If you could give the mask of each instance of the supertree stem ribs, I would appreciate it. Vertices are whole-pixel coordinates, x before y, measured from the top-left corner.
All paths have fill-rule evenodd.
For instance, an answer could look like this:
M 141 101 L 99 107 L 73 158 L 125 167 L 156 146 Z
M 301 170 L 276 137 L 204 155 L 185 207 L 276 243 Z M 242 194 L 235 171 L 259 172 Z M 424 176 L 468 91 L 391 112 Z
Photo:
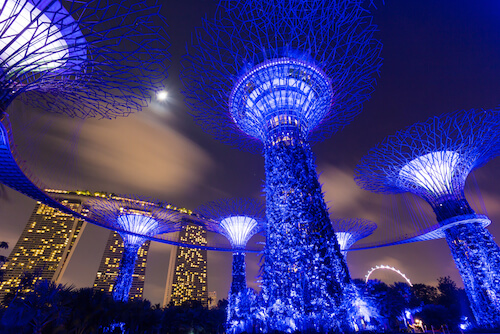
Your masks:
M 123 239 L 124 247 L 122 258 L 120 262 L 117 280 L 113 288 L 113 297 L 117 300 L 124 301 L 128 300 L 133 277 L 134 270 L 139 248 L 143 245 L 147 238 L 158 234 L 179 231 L 181 227 L 182 223 L 179 219 L 179 213 L 168 209 L 163 202 L 153 201 L 138 197 L 136 198 L 114 196 L 110 198 L 92 198 L 87 201 L 86 205 L 88 206 L 90 214 L 94 219 L 109 226 L 115 228 Z
M 245 267 L 245 255 L 244 250 L 247 243 L 254 234 L 261 232 L 264 226 L 264 206 L 262 202 L 252 199 L 243 199 L 226 199 L 210 202 L 200 207 L 197 211 L 206 217 L 210 218 L 213 222 L 207 224 L 207 228 L 212 231 L 224 235 L 229 241 L 233 249 L 232 280 L 228 298 L 227 317 L 226 328 L 228 333 L 238 333 L 250 330 L 253 319 L 250 302 L 253 293 L 247 290 Z
M 489 231 L 484 228 L 481 223 L 468 223 L 451 227 L 445 231 L 446 240 L 450 248 L 451 252 L 464 284 L 467 295 L 471 303 L 472 309 L 479 325 L 487 327 L 499 326 L 500 294 L 499 288 L 500 282 L 500 250 Z

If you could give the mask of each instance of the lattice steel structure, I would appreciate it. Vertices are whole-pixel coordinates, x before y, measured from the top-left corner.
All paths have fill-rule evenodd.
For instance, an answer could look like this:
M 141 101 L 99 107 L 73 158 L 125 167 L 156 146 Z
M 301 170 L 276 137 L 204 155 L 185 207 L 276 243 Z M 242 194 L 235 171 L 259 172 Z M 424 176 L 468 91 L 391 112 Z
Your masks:
M 347 256 L 347 251 L 353 244 L 362 239 L 372 234 L 377 227 L 376 223 L 365 219 L 357 218 L 338 218 L 336 219 L 332 219 L 332 224 L 338 242 L 341 250 L 344 256 Z
M 227 331 L 230 333 L 237 333 L 252 330 L 250 321 L 252 317 L 250 313 L 250 308 L 246 306 L 243 300 L 247 293 L 245 266 L 245 246 L 252 236 L 264 230 L 265 226 L 265 207 L 263 203 L 257 200 L 251 199 L 225 199 L 207 203 L 196 210 L 200 214 L 213 220 L 207 224 L 208 230 L 214 232 L 224 235 L 229 241 L 233 248 L 232 281 L 229 296 L 229 302 L 227 312 Z
M 88 200 L 87 204 L 91 218 L 108 226 L 116 226 L 118 232 L 122 238 L 124 243 L 124 249 L 120 264 L 119 272 L 113 290 L 113 299 L 121 301 L 127 301 L 132 283 L 132 277 L 137 256 L 138 250 L 147 239 L 148 236 L 179 231 L 182 225 L 182 221 L 178 219 L 180 214 L 174 211 L 166 209 L 163 203 L 137 198 L 129 198 L 123 197 L 120 199 L 98 199 L 92 198 Z M 129 234 L 122 231 L 127 231 L 135 234 Z
M 470 110 L 434 117 L 424 123 L 418 123 L 388 138 L 374 148 L 365 156 L 357 167 L 355 176 L 357 184 L 364 189 L 380 193 L 395 193 L 410 192 L 425 199 L 432 207 L 441 226 L 462 279 L 478 324 L 484 327 L 500 327 L 500 250 L 492 236 L 484 227 L 490 222 L 487 217 L 475 213 L 466 200 L 464 190 L 466 178 L 472 170 L 481 166 L 499 153 L 500 141 L 498 136 L 500 116 L 498 110 Z
M 350 1 L 265 1 L 249 0 L 236 3 L 221 1 L 220 18 L 204 22 L 203 27 L 197 30 L 195 44 L 184 60 L 183 78 L 187 102 L 204 128 L 221 140 L 249 149 L 263 146 L 266 163 L 267 239 L 264 253 L 263 292 L 268 303 L 268 330 L 336 330 L 346 325 L 342 293 L 344 283 L 350 280 L 348 271 L 331 227 L 315 169 L 313 156 L 308 141 L 317 140 L 343 126 L 356 114 L 373 89 L 374 81 L 372 75 L 380 66 L 380 44 L 373 39 L 374 26 L 368 12 L 357 3 Z
M 361 110 L 362 104 L 372 92 L 375 82 L 373 75 L 380 67 L 380 43 L 372 37 L 376 28 L 368 11 L 355 1 L 246 0 L 237 2 L 221 1 L 217 18 L 203 21 L 203 26 L 196 31 L 193 44 L 184 58 L 181 76 L 184 84 L 186 101 L 205 130 L 221 140 L 245 149 L 255 150 L 263 146 L 266 173 L 267 239 L 264 254 L 263 277 L 263 294 L 267 304 L 269 330 L 295 331 L 312 329 L 322 332 L 348 326 L 344 309 L 343 284 L 351 280 L 332 228 L 315 169 L 314 159 L 308 141 L 316 141 L 344 126 Z
M 100 0 L 78 1 L 56 0 L 5 0 L 0 5 L 0 113 L 4 113 L 6 109 L 15 98 L 20 96 L 31 105 L 51 112 L 67 114 L 71 116 L 111 118 L 131 113 L 145 107 L 153 94 L 162 89 L 167 73 L 166 61 L 169 56 L 166 50 L 168 46 L 164 20 L 159 14 L 160 7 L 155 0 L 120 0 L 108 1 Z

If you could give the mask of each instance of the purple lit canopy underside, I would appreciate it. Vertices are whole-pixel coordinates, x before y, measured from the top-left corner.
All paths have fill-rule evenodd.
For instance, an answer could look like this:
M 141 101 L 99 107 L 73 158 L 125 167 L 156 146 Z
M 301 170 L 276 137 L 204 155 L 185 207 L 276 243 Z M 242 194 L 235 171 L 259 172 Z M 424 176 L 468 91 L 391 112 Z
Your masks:
M 47 111 L 66 114 L 77 117 L 97 117 L 112 118 L 140 110 L 146 106 L 152 95 L 163 87 L 162 81 L 167 77 L 166 62 L 168 57 L 165 24 L 155 0 L 119 0 L 111 2 L 100 0 L 79 1 L 7 0 L 0 7 L 2 13 L 0 17 L 0 48 L 0 106 L 3 110 L 19 95 L 29 104 Z
M 368 220 L 357 218 L 338 218 L 336 219 L 332 219 L 332 224 L 340 246 L 342 251 L 348 250 L 353 244 L 362 239 L 372 234 L 377 227 L 375 223 Z
M 199 207 L 196 211 L 203 216 L 212 220 L 207 222 L 207 228 L 212 231 L 223 234 L 229 241 L 234 249 L 244 249 L 248 241 L 253 235 L 262 231 L 265 225 L 264 222 L 265 208 L 263 202 L 253 199 L 221 199 L 223 200 L 213 201 Z
M 452 113 L 432 118 L 426 122 L 416 124 L 389 137 L 370 151 L 357 166 L 355 173 L 356 182 L 362 188 L 373 192 L 388 193 L 410 192 L 423 197 L 429 202 L 433 203 L 447 196 L 453 197 L 463 193 L 466 178 L 472 170 L 484 164 L 499 153 L 500 141 L 498 136 L 499 122 L 499 114 L 497 110 L 471 110 Z
M 298 126 L 308 140 L 318 140 L 348 123 L 360 110 L 362 104 L 369 96 L 375 83 L 373 75 L 381 65 L 380 53 L 381 45 L 373 38 L 374 26 L 368 13 L 355 2 L 339 1 L 247 1 L 221 1 L 216 19 L 203 21 L 203 26 L 196 30 L 193 44 L 184 58 L 181 76 L 185 89 L 186 100 L 202 127 L 218 139 L 249 149 L 258 148 L 268 132 L 267 127 L 281 127 Z
M 122 197 L 119 199 L 105 199 L 93 198 L 88 200 L 86 204 L 89 209 L 89 213 L 91 218 L 101 223 L 111 227 L 115 226 L 120 231 L 125 231 L 135 233 L 129 235 L 125 233 L 119 232 L 123 239 L 131 244 L 141 245 L 147 238 L 160 234 L 180 231 L 182 224 L 179 213 L 173 210 L 167 209 L 160 203 L 138 198 L 130 198 Z

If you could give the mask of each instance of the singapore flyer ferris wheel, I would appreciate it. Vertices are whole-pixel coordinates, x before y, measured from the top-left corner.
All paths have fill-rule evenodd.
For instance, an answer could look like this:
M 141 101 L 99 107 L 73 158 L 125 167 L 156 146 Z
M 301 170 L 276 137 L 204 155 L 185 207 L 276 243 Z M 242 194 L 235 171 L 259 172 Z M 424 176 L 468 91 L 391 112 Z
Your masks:
M 408 277 L 403 273 L 399 270 L 393 267 L 386 265 L 378 265 L 370 269 L 365 277 L 365 282 L 369 282 L 368 281 L 373 272 L 377 271 L 378 270 L 389 270 L 396 273 L 400 276 L 411 286 L 413 286 L 413 285 Z

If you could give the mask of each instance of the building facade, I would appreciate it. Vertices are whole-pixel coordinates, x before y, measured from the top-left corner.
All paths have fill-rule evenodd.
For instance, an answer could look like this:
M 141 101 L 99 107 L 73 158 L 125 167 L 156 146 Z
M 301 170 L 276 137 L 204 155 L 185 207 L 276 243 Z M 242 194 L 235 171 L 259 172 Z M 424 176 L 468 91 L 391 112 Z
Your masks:
M 123 240 L 117 232 L 111 231 L 110 236 L 106 245 L 96 277 L 93 286 L 95 290 L 112 293 L 115 282 L 119 271 L 119 267 L 123 252 L 124 246 Z M 129 296 L 129 300 L 139 299 L 143 299 L 143 294 L 147 260 L 147 255 L 149 250 L 150 242 L 149 240 L 142 245 L 138 251 L 138 257 L 135 263 L 132 285 Z
M 85 222 L 38 202 L 26 226 L 3 267 L 4 273 L 3 282 L 0 283 L 0 302 L 7 294 L 19 292 L 25 293 L 31 291 L 37 281 L 47 279 L 58 283 L 62 277 L 87 222 Z M 75 211 L 85 214 L 86 210 L 79 198 L 58 198 L 62 203 Z
M 207 265 L 207 250 L 183 247 L 178 247 L 172 254 L 176 254 L 175 261 L 175 265 L 172 279 L 168 276 L 166 291 L 165 304 L 177 306 L 187 302 L 197 301 L 201 303 L 204 307 L 208 307 Z M 179 242 L 188 243 L 199 245 L 207 245 L 207 233 L 205 229 L 200 226 L 192 224 L 187 224 L 179 234 Z M 168 284 L 171 279 L 172 285 Z

